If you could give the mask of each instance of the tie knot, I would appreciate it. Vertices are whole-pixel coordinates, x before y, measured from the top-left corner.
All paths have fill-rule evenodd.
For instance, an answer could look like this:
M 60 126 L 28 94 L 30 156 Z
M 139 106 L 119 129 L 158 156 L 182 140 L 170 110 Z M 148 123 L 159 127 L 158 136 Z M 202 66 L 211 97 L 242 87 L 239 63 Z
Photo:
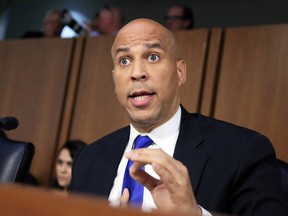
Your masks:
M 142 136 L 140 135 L 136 137 L 134 144 L 135 144 L 134 149 L 143 148 L 145 148 L 151 145 L 153 142 L 150 138 L 149 136 Z

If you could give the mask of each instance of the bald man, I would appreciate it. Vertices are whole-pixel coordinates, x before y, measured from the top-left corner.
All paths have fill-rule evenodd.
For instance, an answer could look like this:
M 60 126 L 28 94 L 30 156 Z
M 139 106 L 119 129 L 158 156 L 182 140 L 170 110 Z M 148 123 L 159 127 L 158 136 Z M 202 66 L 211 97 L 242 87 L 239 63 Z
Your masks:
M 148 19 L 136 19 L 123 27 L 117 35 L 111 50 L 114 67 L 112 73 L 115 86 L 115 91 L 120 104 L 126 109 L 131 124 L 108 135 L 82 149 L 74 159 L 73 166 L 73 174 L 71 186 L 72 191 L 91 194 L 107 198 L 113 205 L 128 206 L 132 205 L 130 197 L 136 192 L 123 185 L 127 160 L 134 162 L 128 171 L 129 175 L 140 185 L 144 185 L 143 199 L 139 205 L 144 210 L 157 209 L 172 213 L 176 211 L 183 214 L 195 215 L 208 215 L 212 212 L 222 212 L 231 214 L 256 215 L 283 215 L 287 210 L 287 201 L 283 199 L 280 182 L 280 172 L 276 165 L 275 152 L 269 140 L 264 136 L 254 131 L 197 114 L 189 114 L 180 103 L 180 88 L 186 80 L 186 65 L 180 54 L 178 44 L 172 32 L 156 22 Z M 153 144 L 146 148 L 134 149 L 134 140 L 140 135 L 149 137 Z

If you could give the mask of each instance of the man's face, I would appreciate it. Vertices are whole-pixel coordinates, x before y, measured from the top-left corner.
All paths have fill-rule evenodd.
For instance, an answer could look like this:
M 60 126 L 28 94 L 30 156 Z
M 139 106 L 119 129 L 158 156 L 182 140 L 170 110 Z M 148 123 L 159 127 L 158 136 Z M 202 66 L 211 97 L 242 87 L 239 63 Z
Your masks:
M 166 21 L 166 27 L 172 31 L 174 31 L 187 28 L 188 27 L 187 22 L 188 21 L 183 20 L 183 10 L 182 8 L 177 6 L 172 6 L 168 11 L 165 17 Z
M 98 23 L 99 31 L 103 34 L 107 34 L 111 33 L 109 31 L 110 27 L 113 23 L 113 17 L 111 11 L 108 10 L 108 9 L 104 9 L 100 11 L 99 16 Z
M 59 15 L 55 14 L 51 14 L 44 22 L 44 36 L 47 37 L 59 37 L 61 33 L 62 29 L 62 27 L 60 21 Z
M 113 77 L 115 85 L 115 91 L 121 105 L 126 108 L 131 122 L 140 132 L 148 132 L 170 119 L 176 112 L 180 102 L 179 93 L 179 87 L 186 81 L 186 66 L 183 60 L 176 60 L 177 53 L 174 42 L 171 36 L 164 27 L 157 23 L 144 19 L 140 19 L 126 25 L 118 34 L 114 42 L 112 49 L 112 56 L 114 63 L 114 68 Z

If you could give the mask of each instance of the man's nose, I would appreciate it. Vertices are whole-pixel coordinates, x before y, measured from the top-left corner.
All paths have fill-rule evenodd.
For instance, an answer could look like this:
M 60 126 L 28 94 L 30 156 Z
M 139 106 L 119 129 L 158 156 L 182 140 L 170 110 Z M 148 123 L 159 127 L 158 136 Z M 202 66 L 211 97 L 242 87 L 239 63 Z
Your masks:
M 132 68 L 131 74 L 131 78 L 133 81 L 146 80 L 148 77 L 147 69 L 145 63 L 141 62 L 134 62 L 134 64 Z

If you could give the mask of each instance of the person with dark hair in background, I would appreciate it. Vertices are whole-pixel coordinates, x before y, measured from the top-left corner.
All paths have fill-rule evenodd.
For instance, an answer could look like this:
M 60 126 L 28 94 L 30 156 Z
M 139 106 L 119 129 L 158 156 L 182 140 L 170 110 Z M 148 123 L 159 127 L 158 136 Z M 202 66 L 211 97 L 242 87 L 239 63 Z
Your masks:
M 123 13 L 121 9 L 118 7 L 105 5 L 99 10 L 98 23 L 98 30 L 100 34 L 105 35 L 116 35 L 117 33 L 123 25 L 124 19 Z
M 281 175 L 276 159 L 274 148 L 268 138 L 255 131 L 198 114 L 188 112 L 180 103 L 180 89 L 186 80 L 186 64 L 181 55 L 179 46 L 175 36 L 172 32 L 160 24 L 150 19 L 137 19 L 128 23 L 118 32 L 111 49 L 111 53 L 114 65 L 112 72 L 116 94 L 119 102 L 126 110 L 130 121 L 130 125 L 113 132 L 86 146 L 79 151 L 73 161 L 73 170 L 70 191 L 75 192 L 94 195 L 107 198 L 114 205 L 126 207 L 133 205 L 146 210 L 158 209 L 165 212 L 196 216 L 219 212 L 234 215 L 251 215 L 258 216 L 287 215 L 288 209 L 288 200 L 281 184 Z
M 123 25 L 124 21 L 124 17 L 122 9 L 118 7 L 106 5 L 104 5 L 100 10 L 96 12 L 92 20 L 92 22 L 85 22 L 85 29 L 87 33 L 87 35 L 93 37 L 101 35 L 116 35 L 119 30 Z
M 185 5 L 179 4 L 173 4 L 175 5 L 171 5 L 167 11 L 167 13 L 165 16 L 166 27 L 170 30 L 173 31 L 187 29 L 192 29 L 194 25 L 194 17 L 193 12 L 191 8 Z
M 59 149 L 58 154 L 56 159 L 55 170 L 55 177 L 51 185 L 50 184 L 51 188 L 54 188 L 59 189 L 64 191 L 62 192 L 66 192 L 70 184 L 71 178 L 71 172 L 72 162 L 74 157 L 78 150 L 85 146 L 87 144 L 86 143 L 80 140 L 69 140 Z
M 61 17 L 62 11 L 58 9 L 50 9 L 46 14 L 43 21 L 43 31 L 27 31 L 23 36 L 22 34 L 21 38 L 45 38 L 56 37 L 60 37 L 64 26 L 62 22 L 61 21 Z

